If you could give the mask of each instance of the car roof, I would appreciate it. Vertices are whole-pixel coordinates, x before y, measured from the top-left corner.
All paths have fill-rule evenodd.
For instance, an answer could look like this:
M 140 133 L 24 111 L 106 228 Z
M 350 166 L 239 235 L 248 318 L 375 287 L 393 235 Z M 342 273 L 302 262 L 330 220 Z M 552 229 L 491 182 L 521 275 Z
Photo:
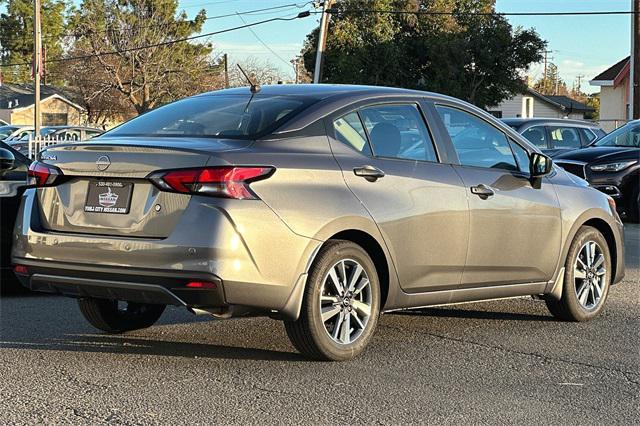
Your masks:
M 319 99 L 324 99 L 335 95 L 356 94 L 360 95 L 367 94 L 373 95 L 384 94 L 408 94 L 437 96 L 436 94 L 415 90 L 408 89 L 376 86 L 354 85 L 326 84 L 278 84 L 261 86 L 260 90 L 256 93 L 256 97 L 261 96 L 296 96 Z M 250 88 L 246 86 L 203 93 L 197 96 L 251 95 Z
M 532 118 L 504 118 L 500 120 L 511 126 L 515 126 L 519 127 L 523 125 L 536 124 L 542 125 L 545 124 L 571 125 L 593 127 L 600 127 L 597 123 L 591 122 L 584 120 L 570 119 L 554 118 Z

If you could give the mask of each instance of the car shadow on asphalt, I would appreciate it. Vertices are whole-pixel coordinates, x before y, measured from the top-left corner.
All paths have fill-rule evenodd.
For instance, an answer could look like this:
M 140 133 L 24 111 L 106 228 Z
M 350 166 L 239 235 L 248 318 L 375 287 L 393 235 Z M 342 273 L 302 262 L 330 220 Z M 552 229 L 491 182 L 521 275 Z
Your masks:
M 18 341 L 0 341 L 0 347 L 33 350 L 47 350 L 71 352 L 98 353 L 163 356 L 189 358 L 250 360 L 269 361 L 303 361 L 302 356 L 296 353 L 257 348 L 240 347 L 211 344 L 166 341 L 123 335 L 95 334 L 65 334 L 63 338 L 38 339 Z
M 550 315 L 543 315 L 523 313 L 489 311 L 449 308 L 423 308 L 414 310 L 396 311 L 389 313 L 395 315 L 424 316 L 469 319 L 494 320 L 523 321 L 557 321 Z

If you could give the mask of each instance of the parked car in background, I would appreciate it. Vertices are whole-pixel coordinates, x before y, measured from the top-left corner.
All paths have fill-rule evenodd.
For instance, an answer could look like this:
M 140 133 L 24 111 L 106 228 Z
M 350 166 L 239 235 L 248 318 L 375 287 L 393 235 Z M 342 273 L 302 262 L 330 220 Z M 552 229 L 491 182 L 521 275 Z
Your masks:
M 516 132 L 481 109 L 451 97 L 426 92 L 378 87 L 315 85 L 275 85 L 260 89 L 236 88 L 199 95 L 157 108 L 112 130 L 92 142 L 49 146 L 29 169 L 34 188 L 26 190 L 16 224 L 12 259 L 21 281 L 31 289 L 76 297 L 84 317 L 98 329 L 115 332 L 144 328 L 156 323 L 168 303 L 220 318 L 263 314 L 282 321 L 295 348 L 312 359 L 347 360 L 361 353 L 373 336 L 380 312 L 458 302 L 529 295 L 543 296 L 551 313 L 562 320 L 587 321 L 602 312 L 610 286 L 624 277 L 622 225 L 609 197 L 567 174 Z
M 4 143 L 0 142 L 0 178 L 0 293 L 4 294 L 21 290 L 25 291 L 24 287 L 20 285 L 11 268 L 11 244 L 13 240 L 13 234 L 14 224 L 21 198 L 27 182 L 27 171 L 31 160 L 13 149 Z
M 640 221 L 640 119 L 628 123 L 593 143 L 585 149 L 562 154 L 556 157 L 556 163 L 570 172 L 588 181 L 591 185 L 615 199 L 619 211 L 626 214 L 629 219 L 636 222 Z
M 102 130 L 90 127 L 72 126 L 47 126 L 41 128 L 40 134 L 43 139 L 54 142 L 72 142 L 89 140 L 104 133 Z M 12 137 L 6 141 L 12 148 L 27 155 L 28 153 L 28 149 L 29 139 L 33 137 L 33 129 L 28 133 L 24 133 L 20 138 L 16 137 Z
M 4 126 L 0 126 L 0 141 L 7 141 L 21 138 L 28 135 L 33 134 L 33 127 L 20 125 L 6 125 Z
M 522 135 L 546 154 L 552 157 L 564 152 L 585 147 L 597 139 L 607 134 L 599 125 L 587 121 L 564 119 L 536 118 L 507 118 L 502 120 L 504 122 Z

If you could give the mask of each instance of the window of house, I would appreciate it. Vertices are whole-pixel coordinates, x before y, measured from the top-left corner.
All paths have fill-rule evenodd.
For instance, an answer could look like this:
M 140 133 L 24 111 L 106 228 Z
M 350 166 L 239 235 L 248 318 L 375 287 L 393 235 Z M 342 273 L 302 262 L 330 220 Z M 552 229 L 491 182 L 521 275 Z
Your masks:
M 64 125 L 68 125 L 68 113 L 42 113 L 42 125 L 49 126 Z

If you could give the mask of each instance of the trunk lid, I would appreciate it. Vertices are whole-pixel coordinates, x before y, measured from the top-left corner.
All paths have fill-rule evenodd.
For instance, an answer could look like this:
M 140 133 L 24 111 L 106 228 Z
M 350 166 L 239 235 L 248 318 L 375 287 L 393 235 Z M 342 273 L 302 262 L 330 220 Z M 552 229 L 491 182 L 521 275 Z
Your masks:
M 90 142 L 64 145 L 52 146 L 42 152 L 40 157 L 42 162 L 58 167 L 64 173 L 64 180 L 59 185 L 38 189 L 41 224 L 44 229 L 57 232 L 151 238 L 163 238 L 170 235 L 190 201 L 191 195 L 166 192 L 161 191 L 145 178 L 151 173 L 159 170 L 193 168 L 228 164 L 218 154 L 228 151 L 242 149 L 250 145 L 252 141 L 242 140 L 172 138 L 98 138 Z

